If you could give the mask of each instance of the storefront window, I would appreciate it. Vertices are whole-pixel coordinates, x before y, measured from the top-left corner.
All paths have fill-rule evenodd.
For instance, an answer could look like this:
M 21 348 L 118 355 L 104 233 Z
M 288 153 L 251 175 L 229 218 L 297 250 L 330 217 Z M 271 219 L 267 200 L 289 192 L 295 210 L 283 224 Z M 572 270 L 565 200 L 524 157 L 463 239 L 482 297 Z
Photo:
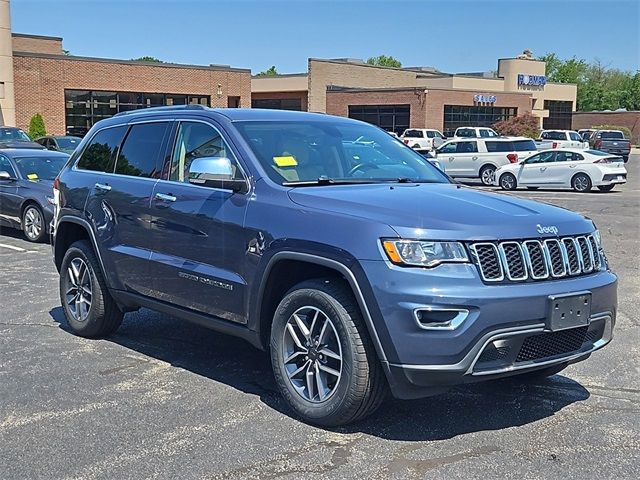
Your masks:
M 375 125 L 389 132 L 394 132 L 399 135 L 409 128 L 410 112 L 410 105 L 349 105 L 348 110 L 349 118 L 364 121 Z
M 543 119 L 543 129 L 564 129 L 566 130 L 571 129 L 572 121 L 572 101 L 558 101 L 544 100 L 544 109 L 549 111 L 549 116 Z
M 498 121 L 505 120 L 517 116 L 517 108 L 513 107 L 475 106 L 466 106 L 444 105 L 444 134 L 447 136 L 453 136 L 455 130 L 459 127 L 471 126 L 476 127 L 490 127 Z
M 124 92 L 89 91 L 81 90 L 65 90 L 65 107 L 66 129 L 68 134 L 83 136 L 98 120 L 110 117 L 120 112 L 156 106 L 173 105 L 184 105 L 188 103 L 210 106 L 210 96 L 148 93 Z
M 276 109 L 285 110 L 302 111 L 302 100 L 299 98 L 293 98 L 291 99 L 258 99 L 252 100 L 252 108 L 257 108 Z

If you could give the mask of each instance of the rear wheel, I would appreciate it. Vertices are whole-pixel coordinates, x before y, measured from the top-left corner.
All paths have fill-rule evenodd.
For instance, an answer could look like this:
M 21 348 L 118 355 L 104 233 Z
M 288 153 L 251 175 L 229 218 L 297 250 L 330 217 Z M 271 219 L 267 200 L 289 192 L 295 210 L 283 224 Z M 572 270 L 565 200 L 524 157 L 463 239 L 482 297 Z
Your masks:
M 99 264 L 89 242 L 82 240 L 72 244 L 64 255 L 60 270 L 60 298 L 68 324 L 76 335 L 87 337 L 100 337 L 107 336 L 115 331 L 121 324 L 123 315 L 109 293 Z
M 571 184 L 573 189 L 578 192 L 585 193 L 590 191 L 592 187 L 592 183 L 588 175 L 583 173 L 579 173 L 573 177 Z
M 493 184 L 494 177 L 496 168 L 492 165 L 486 165 L 481 168 L 479 173 L 481 181 L 484 185 L 489 186 Z
M 34 204 L 29 204 L 24 210 L 22 216 L 22 228 L 26 239 L 32 242 L 41 242 L 46 234 L 46 228 L 44 215 L 40 207 Z
M 356 421 L 374 412 L 383 400 L 386 390 L 384 375 L 365 327 L 358 307 L 348 287 L 340 281 L 333 279 L 318 279 L 301 283 L 288 292 L 277 308 L 272 325 L 270 347 L 274 375 L 280 391 L 290 406 L 307 422 L 325 426 L 335 426 Z
M 500 178 L 500 187 L 505 190 L 515 190 L 517 187 L 517 181 L 514 175 L 509 173 L 504 173 Z
M 601 191 L 603 192 L 607 192 L 612 191 L 615 186 L 615 184 L 611 184 L 609 185 L 600 186 L 596 187 Z

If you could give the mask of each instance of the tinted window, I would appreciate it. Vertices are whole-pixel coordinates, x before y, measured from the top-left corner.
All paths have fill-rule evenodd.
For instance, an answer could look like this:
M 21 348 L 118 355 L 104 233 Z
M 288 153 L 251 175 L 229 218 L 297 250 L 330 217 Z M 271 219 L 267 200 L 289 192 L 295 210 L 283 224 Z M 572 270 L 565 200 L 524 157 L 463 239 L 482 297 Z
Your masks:
M 601 137 L 605 139 L 623 139 L 625 138 L 622 132 L 618 131 L 605 131 L 601 132 Z
M 4 171 L 8 173 L 13 178 L 17 177 L 16 176 L 15 172 L 9 160 L 9 159 L 2 155 L 0 155 L 0 171 Z
M 574 152 L 562 151 L 557 151 L 556 154 L 555 158 L 555 162 L 576 161 L 583 160 L 584 158 L 583 156 L 579 154 Z
M 528 159 L 527 160 L 526 164 L 539 163 L 544 163 L 553 162 L 554 160 L 555 152 L 550 151 L 548 152 L 543 152 L 539 154 L 533 156 Z
M 486 141 L 485 144 L 488 152 L 494 153 L 495 152 L 510 152 L 514 151 L 514 146 L 512 142 L 488 141 Z
M 482 129 L 478 132 L 480 133 L 480 137 L 486 138 L 487 137 L 496 137 L 497 135 L 494 131 L 486 129 Z
M 437 151 L 440 153 L 455 153 L 457 148 L 457 142 L 451 142 L 444 145 Z
M 566 140 L 566 134 L 565 132 L 553 131 L 547 131 L 542 133 L 541 137 L 542 139 L 553 140 Z
M 5 142 L 16 141 L 30 141 L 30 139 L 26 133 L 19 128 L 11 127 L 7 127 L 5 128 L 0 128 L 0 142 L 7 141 Z
M 457 145 L 456 153 L 470 153 L 477 152 L 477 142 L 468 142 L 464 141 L 466 142 L 458 142 Z
M 537 150 L 536 143 L 532 140 L 518 140 L 512 142 L 513 147 L 514 151 L 533 151 Z
M 118 147 L 120 144 L 126 131 L 126 126 L 118 126 L 120 127 L 109 128 L 102 130 L 95 135 L 83 152 L 80 160 L 77 165 L 77 168 L 86 170 L 106 172 L 112 172 Z
M 456 132 L 456 136 L 461 137 L 476 137 L 476 134 L 474 129 L 458 129 Z
M 582 141 L 582 140 L 581 136 L 578 133 L 574 132 L 569 132 L 569 136 L 571 140 L 576 141 Z
M 236 127 L 249 145 L 257 159 L 271 179 L 281 184 L 287 182 L 316 182 L 321 176 L 329 179 L 368 183 L 375 183 L 379 181 L 395 181 L 399 178 L 406 178 L 416 181 L 435 183 L 448 183 L 448 179 L 434 166 L 419 154 L 396 140 L 382 130 L 363 123 L 340 120 L 300 120 L 296 121 L 285 121 L 235 122 Z
M 179 126 L 173 153 L 169 179 L 174 181 L 189 182 L 189 166 L 194 159 L 204 157 L 211 157 L 230 158 L 235 169 L 235 178 L 243 178 L 233 153 L 229 148 L 227 144 L 218 131 L 210 125 L 198 122 L 182 122 Z
M 420 130 L 407 130 L 404 134 L 405 137 L 414 138 L 423 138 L 423 132 Z
M 152 178 L 160 178 L 160 157 L 165 135 L 170 124 L 167 122 L 160 122 L 158 123 L 149 123 L 133 125 L 128 133 L 117 159 L 115 173 L 125 175 Z
M 437 133 L 433 131 L 427 131 L 426 134 L 427 132 L 427 137 L 430 138 L 435 138 L 437 135 Z
M 77 147 L 81 140 L 80 138 L 76 137 L 61 137 L 57 138 L 57 142 L 59 149 L 72 152 Z
M 32 180 L 54 180 L 69 158 L 68 155 L 59 155 L 55 154 L 55 156 L 39 156 L 19 157 L 14 159 L 21 176 L 25 179 Z

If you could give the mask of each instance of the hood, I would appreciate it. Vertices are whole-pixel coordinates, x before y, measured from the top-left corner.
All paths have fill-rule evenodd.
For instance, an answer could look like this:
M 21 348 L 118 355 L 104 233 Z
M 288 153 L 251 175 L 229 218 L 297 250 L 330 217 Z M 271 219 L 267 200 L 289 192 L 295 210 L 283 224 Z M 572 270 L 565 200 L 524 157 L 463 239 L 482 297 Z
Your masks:
M 41 179 L 35 180 L 31 180 L 25 179 L 26 185 L 31 189 L 48 193 L 49 195 L 53 195 L 53 180 L 45 180 Z
M 591 232 L 594 228 L 591 221 L 576 213 L 546 204 L 522 199 L 509 195 L 486 192 L 453 184 L 373 184 L 371 185 L 298 187 L 288 191 L 290 199 L 298 205 L 311 209 L 329 211 L 339 214 L 369 219 L 389 225 L 403 238 L 430 238 L 436 240 L 491 240 L 551 237 L 569 235 Z

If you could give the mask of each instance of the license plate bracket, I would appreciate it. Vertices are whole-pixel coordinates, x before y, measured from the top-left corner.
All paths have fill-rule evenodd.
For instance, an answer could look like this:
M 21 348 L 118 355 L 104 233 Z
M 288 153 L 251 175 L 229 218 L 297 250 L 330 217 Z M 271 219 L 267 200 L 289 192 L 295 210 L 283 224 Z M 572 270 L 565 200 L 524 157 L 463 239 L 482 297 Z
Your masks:
M 549 330 L 554 331 L 588 325 L 591 314 L 591 292 L 584 292 L 556 295 L 549 295 L 548 300 L 546 327 Z

